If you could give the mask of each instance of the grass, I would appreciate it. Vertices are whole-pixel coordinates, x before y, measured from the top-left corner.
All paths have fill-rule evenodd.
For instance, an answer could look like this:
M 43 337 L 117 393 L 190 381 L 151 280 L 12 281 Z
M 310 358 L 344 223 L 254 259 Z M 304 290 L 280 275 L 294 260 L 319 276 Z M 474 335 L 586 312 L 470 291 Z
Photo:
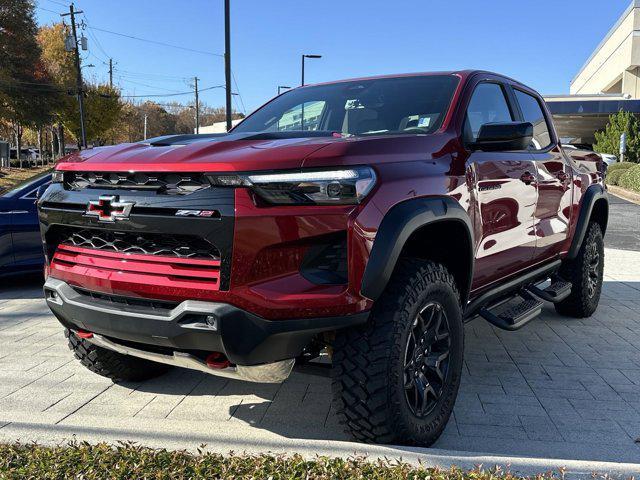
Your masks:
M 9 170 L 6 169 L 0 170 L 0 191 L 9 190 L 26 180 L 30 178 L 53 168 L 53 164 L 48 166 L 44 166 L 31 168 L 12 168 Z
M 453 467 L 447 470 L 414 466 L 398 461 L 383 460 L 372 462 L 359 457 L 347 459 L 319 457 L 310 460 L 298 455 L 291 456 L 218 454 L 206 453 L 200 450 L 196 453 L 152 449 L 129 443 L 122 443 L 115 446 L 74 442 L 54 447 L 47 447 L 34 444 L 0 444 L 0 479 L 62 479 L 73 478 L 87 480 L 108 478 L 113 479 L 309 479 L 317 480 L 330 479 L 361 479 L 384 480 L 416 479 L 435 480 L 515 480 L 521 478 L 499 469 L 478 469 L 466 471 Z M 564 477 L 562 471 L 557 475 L 545 474 L 530 478 L 541 480 Z

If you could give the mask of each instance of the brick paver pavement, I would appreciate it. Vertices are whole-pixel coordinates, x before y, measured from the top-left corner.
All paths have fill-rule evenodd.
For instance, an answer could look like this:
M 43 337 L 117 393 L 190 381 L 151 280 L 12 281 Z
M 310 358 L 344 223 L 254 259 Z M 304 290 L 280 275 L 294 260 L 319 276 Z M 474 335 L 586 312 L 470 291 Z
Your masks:
M 640 436 L 640 252 L 606 249 L 606 276 L 601 307 L 592 318 L 580 320 L 558 317 L 552 307 L 545 307 L 544 315 L 519 332 L 499 331 L 480 319 L 467 325 L 463 382 L 453 417 L 436 447 L 461 451 L 552 458 L 599 460 L 640 463 L 640 447 L 635 442 Z M 223 447 L 238 444 L 247 449 L 268 448 L 284 439 L 293 442 L 312 439 L 343 446 L 335 440 L 348 440 L 338 425 L 332 411 L 329 379 L 296 373 L 283 385 L 260 385 L 231 381 L 177 368 L 161 378 L 143 383 L 116 385 L 83 369 L 67 349 L 61 328 L 41 299 L 41 287 L 34 282 L 4 280 L 0 298 L 0 440 L 34 440 L 49 442 L 71 437 L 92 440 L 130 440 L 171 447 L 191 447 L 203 443 Z

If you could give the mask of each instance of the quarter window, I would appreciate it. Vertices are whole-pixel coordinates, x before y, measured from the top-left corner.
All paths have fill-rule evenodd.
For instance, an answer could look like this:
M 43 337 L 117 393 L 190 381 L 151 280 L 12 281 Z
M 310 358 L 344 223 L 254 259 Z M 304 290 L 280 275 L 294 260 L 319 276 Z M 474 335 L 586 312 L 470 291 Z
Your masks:
M 523 115 L 524 121 L 532 124 L 534 128 L 534 132 L 532 140 L 530 144 L 530 149 L 535 150 L 541 150 L 547 148 L 551 143 L 551 137 L 548 125 L 542 109 L 538 100 L 533 96 L 516 89 L 515 94 Z
M 480 129 L 484 124 L 491 123 L 499 123 L 512 122 L 513 118 L 502 88 L 499 84 L 493 83 L 481 83 L 476 88 L 473 94 L 468 107 L 466 116 L 464 133 L 466 143 L 473 143 L 477 140 Z

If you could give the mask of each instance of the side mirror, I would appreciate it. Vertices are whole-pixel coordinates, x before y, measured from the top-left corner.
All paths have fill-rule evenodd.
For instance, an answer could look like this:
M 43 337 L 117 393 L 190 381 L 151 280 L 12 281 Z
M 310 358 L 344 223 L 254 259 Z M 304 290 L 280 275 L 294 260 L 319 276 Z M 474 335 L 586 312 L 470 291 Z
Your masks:
M 507 122 L 503 123 L 488 123 L 481 126 L 476 142 L 470 145 L 473 150 L 492 151 L 510 151 L 527 150 L 533 137 L 533 125 L 529 122 Z

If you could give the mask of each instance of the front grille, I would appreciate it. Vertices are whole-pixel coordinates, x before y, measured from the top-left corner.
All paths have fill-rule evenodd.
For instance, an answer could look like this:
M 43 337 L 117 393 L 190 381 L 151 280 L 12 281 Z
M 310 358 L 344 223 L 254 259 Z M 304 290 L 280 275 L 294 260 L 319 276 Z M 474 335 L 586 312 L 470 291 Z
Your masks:
M 175 195 L 186 195 L 211 186 L 207 176 L 199 173 L 151 173 L 137 172 L 133 173 L 127 172 L 66 172 L 64 181 L 66 189 L 75 190 L 80 190 L 88 188 L 137 190 L 151 190 L 160 194 Z
M 220 260 L 219 250 L 207 241 L 201 238 L 187 235 L 163 235 L 144 233 L 123 232 L 93 229 L 67 229 L 60 237 L 59 244 L 127 254 L 136 254 L 162 256 L 182 258 Z

